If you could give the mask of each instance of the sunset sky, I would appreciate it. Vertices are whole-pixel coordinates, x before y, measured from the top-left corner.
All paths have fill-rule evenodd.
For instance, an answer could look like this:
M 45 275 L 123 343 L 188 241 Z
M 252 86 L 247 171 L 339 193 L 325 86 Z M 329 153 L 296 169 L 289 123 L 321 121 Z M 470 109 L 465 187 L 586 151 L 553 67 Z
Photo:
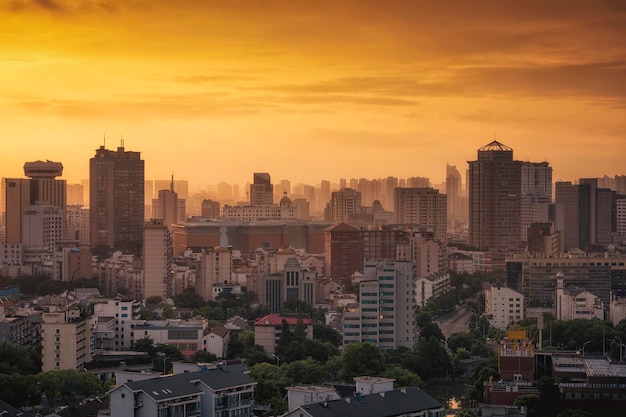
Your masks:
M 496 139 L 514 148 L 516 159 L 551 162 L 555 181 L 626 173 L 626 1 L 504 1 L 246 0 L 0 0 L 0 177 L 23 177 L 23 162 L 47 159 L 64 163 L 64 178 L 73 183 L 88 178 L 88 161 L 102 143 L 114 150 L 124 137 L 126 150 L 141 151 L 148 179 L 166 179 L 172 174 L 199 188 L 222 181 L 246 183 L 255 171 L 269 172 L 275 181 L 286 177 L 295 182 L 319 183 L 321 179 L 429 176 L 434 183 L 443 181 L 446 162 L 464 171 L 479 147 Z

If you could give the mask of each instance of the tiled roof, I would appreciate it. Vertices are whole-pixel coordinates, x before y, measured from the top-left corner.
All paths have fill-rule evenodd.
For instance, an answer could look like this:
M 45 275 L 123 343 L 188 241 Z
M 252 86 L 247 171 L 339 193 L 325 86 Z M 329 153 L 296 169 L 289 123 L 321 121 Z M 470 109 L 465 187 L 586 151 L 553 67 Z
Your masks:
M 355 231 L 360 230 L 357 228 L 342 222 L 335 225 L 329 227 L 324 230 L 327 231 L 340 231 L 338 232 L 345 231 Z
M 441 403 L 417 387 L 406 387 L 408 388 L 398 390 L 390 391 L 384 393 L 361 396 L 356 396 L 349 398 L 349 402 L 343 399 L 307 405 L 299 407 L 305 412 L 314 417 L 389 417 L 403 415 L 431 409 L 438 409 L 442 407 Z
M 254 326 L 261 326 L 265 325 L 272 326 L 276 326 L 281 325 L 283 320 L 286 320 L 287 324 L 291 326 L 292 325 L 296 325 L 298 321 L 298 317 L 283 317 L 277 314 L 270 314 L 266 316 L 258 319 L 257 319 Z M 312 324 L 312 320 L 307 318 L 302 319 L 304 325 L 308 325 Z

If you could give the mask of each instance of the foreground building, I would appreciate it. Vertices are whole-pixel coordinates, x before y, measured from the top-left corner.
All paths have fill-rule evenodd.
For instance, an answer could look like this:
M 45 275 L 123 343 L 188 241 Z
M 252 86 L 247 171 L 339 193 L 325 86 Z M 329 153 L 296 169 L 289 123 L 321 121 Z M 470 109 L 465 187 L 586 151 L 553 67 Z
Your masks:
M 123 383 L 110 391 L 110 415 L 117 417 L 159 417 L 164 416 L 204 417 L 225 416 L 249 417 L 253 416 L 254 388 L 256 382 L 249 377 L 245 369 L 240 365 L 220 365 L 213 368 L 203 367 L 201 371 L 180 373 L 159 378 L 153 378 Z

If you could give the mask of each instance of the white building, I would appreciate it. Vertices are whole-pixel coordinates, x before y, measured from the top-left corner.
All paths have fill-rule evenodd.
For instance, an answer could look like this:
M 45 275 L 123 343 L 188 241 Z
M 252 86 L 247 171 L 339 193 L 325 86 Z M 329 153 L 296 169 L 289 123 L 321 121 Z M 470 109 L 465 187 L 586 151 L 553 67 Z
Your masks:
M 485 297 L 485 313 L 489 318 L 490 324 L 502 331 L 506 330 L 509 325 L 521 320 L 525 317 L 524 312 L 524 296 L 511 288 L 500 286 L 492 286 L 484 291 Z
M 55 247 L 56 242 L 64 238 L 64 217 L 63 210 L 55 206 L 44 204 L 30 205 L 24 212 L 23 221 L 23 229 L 22 242 L 24 246 L 36 249 L 41 249 L 47 251 L 53 251 Z
M 126 350 L 130 348 L 132 343 L 132 329 L 133 325 L 138 318 L 141 305 L 138 301 L 117 298 L 94 304 L 94 315 L 96 322 L 96 326 L 94 330 L 94 350 Z
M 416 280 L 415 289 L 415 298 L 417 306 L 424 307 L 427 301 L 432 297 L 436 297 L 450 291 L 451 288 L 450 283 L 450 273 L 443 271 L 427 274 L 426 276 L 420 277 Z
M 159 378 L 154 378 L 129 382 L 117 386 L 110 391 L 110 415 L 117 417 L 141 417 L 174 416 L 204 417 L 225 416 L 253 417 L 253 410 L 255 381 L 248 376 L 245 368 L 240 365 L 220 365 L 214 367 L 204 366 L 201 371 L 180 373 Z
M 376 344 L 382 349 L 395 349 L 399 346 L 412 347 L 416 340 L 416 332 L 415 313 L 416 305 L 414 293 L 415 288 L 416 274 L 414 263 L 410 261 L 387 261 L 366 262 L 364 266 L 364 279 L 359 285 L 360 304 L 355 308 L 348 308 L 343 314 L 343 344 L 354 342 L 370 342 Z
M 600 298 L 586 290 L 571 286 L 564 288 L 563 281 L 563 274 L 558 272 L 557 277 L 556 300 L 556 313 L 555 315 L 557 320 L 589 319 L 594 318 L 604 319 L 604 304 Z

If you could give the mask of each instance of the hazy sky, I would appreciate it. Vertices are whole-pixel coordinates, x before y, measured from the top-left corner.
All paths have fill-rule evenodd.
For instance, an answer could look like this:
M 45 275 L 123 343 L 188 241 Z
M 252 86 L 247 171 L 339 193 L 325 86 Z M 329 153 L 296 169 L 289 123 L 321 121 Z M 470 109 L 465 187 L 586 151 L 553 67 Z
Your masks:
M 435 182 L 443 181 L 446 162 L 464 171 L 479 147 L 495 139 L 514 148 L 516 159 L 551 162 L 555 180 L 626 173 L 626 2 L 621 0 L 509 1 L 248 0 L 197 1 L 183 0 L 0 0 L 0 176 L 23 176 L 23 162 L 46 159 L 63 162 L 70 183 L 88 177 L 88 161 L 106 138 L 106 148 L 115 149 L 123 136 L 127 150 L 140 151 L 146 163 L 146 178 L 187 178 L 195 186 L 222 181 L 245 183 L 255 171 L 270 172 L 274 180 L 289 178 L 294 182 L 336 181 L 341 177 L 429 176 Z

